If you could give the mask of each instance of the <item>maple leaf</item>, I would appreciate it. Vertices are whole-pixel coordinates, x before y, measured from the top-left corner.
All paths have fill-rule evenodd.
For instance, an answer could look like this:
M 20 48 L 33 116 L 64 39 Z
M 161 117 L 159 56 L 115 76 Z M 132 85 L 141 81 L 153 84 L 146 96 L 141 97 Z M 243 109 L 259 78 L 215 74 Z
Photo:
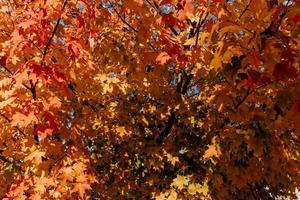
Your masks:
M 35 25 L 36 23 L 37 22 L 31 19 L 30 19 L 28 20 L 27 20 L 21 23 L 19 23 L 19 27 L 24 28 L 22 29 L 27 29 L 28 28 L 32 25 Z
M 40 134 L 39 135 L 41 140 L 44 140 L 48 135 L 52 135 L 53 131 L 53 129 L 52 129 L 47 125 L 40 124 L 38 125 L 34 128 L 34 133 Z
M 35 192 L 41 195 L 45 193 L 49 187 L 54 185 L 55 184 L 52 177 L 48 178 L 49 177 L 45 177 L 45 173 L 43 170 L 41 177 L 34 177 L 34 181 L 35 185 L 34 190 Z
M 215 138 L 212 140 L 212 144 L 208 145 L 208 149 L 205 152 L 203 157 L 206 161 L 207 160 L 215 156 L 218 157 L 221 155 L 220 149 L 217 146 Z
M 163 52 L 161 53 L 157 56 L 156 61 L 163 65 L 164 64 L 170 59 L 171 59 L 171 58 L 167 52 Z
M 75 184 L 73 189 L 72 192 L 78 192 L 80 197 L 83 199 L 84 199 L 84 196 L 86 192 L 86 190 L 90 190 L 91 188 L 89 183 L 85 182 L 85 178 L 83 182 L 83 180 L 81 177 L 81 179 L 79 178 L 78 182 Z
M 124 136 L 128 135 L 128 131 L 126 130 L 124 126 L 119 126 L 121 127 L 116 127 L 116 131 L 120 136 Z
M 15 98 L 10 98 L 6 100 L 0 102 L 0 109 L 3 109 L 5 106 L 10 105 L 11 105 L 12 102 L 14 102 Z
M 188 186 L 189 180 L 190 179 L 186 176 L 176 175 L 178 176 L 174 179 L 173 180 L 172 184 L 171 185 L 179 189 L 180 190 L 181 190 L 186 186 Z
M 84 27 L 85 23 L 84 22 L 84 18 L 80 15 L 77 16 L 78 24 L 78 28 Z
M 173 199 L 185 198 L 192 199 L 270 199 L 283 196 L 294 198 L 296 188 L 299 184 L 299 143 L 300 137 L 299 116 L 299 5 L 294 1 L 261 1 L 257 2 L 227 1 L 166 0 L 146 1 L 139 0 L 117 1 L 105 1 L 98 5 L 93 1 L 53 1 L 0 1 L 0 112 L 0 170 L 0 198 L 17 199 L 52 199 L 88 198 L 89 191 L 95 198 L 110 199 L 138 199 L 142 198 Z
M 212 60 L 210 64 L 212 66 L 217 70 L 221 68 L 222 66 L 222 62 L 220 57 L 216 55 L 215 56 Z
M 25 191 L 29 188 L 28 185 L 22 182 L 19 184 L 12 184 L 10 190 L 7 195 L 8 197 L 13 198 L 22 199 L 26 200 Z
M 31 161 L 33 160 L 36 165 L 38 165 L 42 163 L 42 157 L 45 156 L 45 152 L 43 152 L 37 149 L 33 148 L 30 149 L 31 153 L 26 157 L 25 157 L 24 161 Z
M 273 75 L 277 81 L 278 80 L 279 80 L 287 78 L 296 78 L 297 76 L 297 70 L 289 64 L 291 63 L 287 61 L 282 61 L 284 62 L 277 63 L 273 71 Z
M 29 112 L 29 114 L 27 115 L 24 114 L 19 112 L 16 112 L 12 117 L 11 125 L 13 126 L 26 127 L 30 124 L 33 123 L 38 123 L 38 120 L 34 113 L 35 112 Z
M 61 177 L 62 177 L 64 181 L 73 181 L 75 177 L 74 176 L 74 172 L 72 167 L 64 167 L 60 169 Z
M 202 186 L 201 184 L 197 183 L 191 183 L 193 184 L 189 184 L 188 188 L 188 192 L 193 195 L 195 195 L 197 193 L 204 194 L 202 195 L 207 195 L 209 190 L 208 191 L 208 186 L 206 185 Z

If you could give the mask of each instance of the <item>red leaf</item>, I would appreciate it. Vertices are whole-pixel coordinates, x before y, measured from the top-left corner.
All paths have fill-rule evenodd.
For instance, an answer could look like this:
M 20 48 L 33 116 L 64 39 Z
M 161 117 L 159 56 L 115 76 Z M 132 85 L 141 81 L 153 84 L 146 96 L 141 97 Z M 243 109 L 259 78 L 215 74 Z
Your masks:
M 281 63 L 277 63 L 275 66 L 273 73 L 273 77 L 274 76 L 276 80 L 280 80 L 288 78 L 296 78 L 297 76 L 297 70 L 293 67 L 292 67 L 288 61 L 282 61 Z
M 7 57 L 5 56 L 1 57 L 0 58 L 0 66 L 5 66 L 6 64 Z
M 165 14 L 162 16 L 162 20 L 166 23 L 164 24 L 168 27 L 172 27 L 176 26 L 181 27 L 182 25 L 182 23 L 176 18 L 171 14 Z
M 259 60 L 255 52 L 250 53 L 252 54 L 253 64 L 254 65 L 256 69 L 259 69 Z
M 36 133 L 40 135 L 41 140 L 45 139 L 48 135 L 52 135 L 53 130 L 51 128 L 50 129 L 48 125 L 40 124 L 41 125 L 37 125 L 34 130 L 34 133 Z
M 277 25 L 278 22 L 280 10 L 278 9 L 276 9 L 273 14 L 274 21 Z
M 84 27 L 85 23 L 84 22 L 84 18 L 80 15 L 77 16 L 78 24 L 78 28 Z
M 163 65 L 164 64 L 171 58 L 169 54 L 165 52 L 160 53 L 157 57 L 156 60 L 156 61 L 161 62 L 159 63 Z
M 296 113 L 299 113 L 300 111 L 300 101 L 296 103 L 295 103 L 292 108 L 292 111 Z
M 300 21 L 300 13 L 298 13 L 293 17 L 293 21 L 296 23 Z

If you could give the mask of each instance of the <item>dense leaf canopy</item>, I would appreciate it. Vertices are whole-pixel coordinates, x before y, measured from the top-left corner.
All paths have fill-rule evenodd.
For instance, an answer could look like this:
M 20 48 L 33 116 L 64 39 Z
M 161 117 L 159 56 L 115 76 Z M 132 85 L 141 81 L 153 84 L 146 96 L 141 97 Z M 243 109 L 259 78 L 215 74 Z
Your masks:
M 9 199 L 212 199 L 220 200 L 235 199 L 270 199 L 287 196 L 295 198 L 295 192 L 300 183 L 300 93 L 299 80 L 300 58 L 300 0 L 101 0 L 0 0 L 0 198 Z

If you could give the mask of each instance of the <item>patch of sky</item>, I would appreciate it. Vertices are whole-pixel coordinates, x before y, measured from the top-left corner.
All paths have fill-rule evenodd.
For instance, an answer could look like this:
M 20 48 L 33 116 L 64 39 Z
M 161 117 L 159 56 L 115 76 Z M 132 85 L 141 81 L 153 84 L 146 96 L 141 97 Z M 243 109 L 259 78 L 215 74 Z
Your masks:
M 61 37 L 57 37 L 56 39 L 53 39 L 53 43 L 58 44 L 56 43 L 61 42 L 64 46 L 65 42 Z
M 72 25 L 68 24 L 67 25 L 63 19 L 62 18 L 59 22 L 59 24 L 65 27 L 72 27 Z M 56 21 L 53 21 L 53 23 L 56 23 Z
M 209 45 L 209 43 L 207 42 L 205 42 L 201 45 L 204 47 L 208 47 Z
M 186 153 L 187 151 L 188 150 L 184 147 L 183 147 L 179 150 L 179 154 L 181 154 L 181 155 Z
M 259 72 L 261 72 L 261 73 L 265 72 L 266 68 L 265 70 L 265 66 L 260 65 L 259 68 Z
M 209 15 L 207 18 L 207 20 L 213 20 L 214 23 L 218 22 L 218 18 L 214 15 Z
M 152 31 L 152 36 L 155 41 L 158 41 L 158 33 L 156 31 Z
M 112 72 L 110 72 L 106 75 L 110 78 L 114 78 L 116 75 L 116 73 Z
M 244 31 L 240 30 L 242 31 L 239 31 L 239 35 L 241 36 L 244 36 L 245 32 L 244 34 Z
M 81 4 L 79 4 L 78 8 L 81 13 L 84 9 L 84 6 Z
M 186 93 L 187 96 L 197 96 L 195 95 L 199 94 L 200 91 L 198 86 L 196 85 L 191 85 L 193 86 L 189 87 Z
M 284 1 L 283 1 L 282 5 L 285 6 L 290 6 L 293 2 L 293 0 L 286 0 Z
M 76 114 L 74 110 L 72 110 L 69 114 L 71 119 L 74 119 L 75 118 L 75 114 Z
M 135 97 L 136 95 L 135 91 L 131 92 L 130 95 L 131 97 Z
M 113 11 L 113 6 L 110 2 L 106 2 L 102 1 L 102 6 L 107 9 L 111 12 Z
M 160 9 L 163 14 L 167 14 L 172 13 L 175 11 L 175 6 L 171 4 L 164 4 L 160 6 Z
M 59 24 L 64 26 L 65 24 L 64 25 L 64 21 L 65 20 L 61 19 L 59 20 Z
M 66 125 L 66 128 L 69 129 L 72 127 L 72 124 L 69 120 Z
M 178 83 L 177 82 L 178 77 L 176 76 L 174 76 L 170 83 L 170 84 L 174 86 Z

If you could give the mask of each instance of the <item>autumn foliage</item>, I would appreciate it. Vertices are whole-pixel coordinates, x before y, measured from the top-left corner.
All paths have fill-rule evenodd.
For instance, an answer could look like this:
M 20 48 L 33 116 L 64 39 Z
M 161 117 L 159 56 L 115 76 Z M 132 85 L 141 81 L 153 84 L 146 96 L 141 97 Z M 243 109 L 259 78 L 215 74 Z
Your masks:
M 300 87 L 299 83 L 300 55 L 300 0 L 292 0 L 93 0 L 0 0 L 0 199 L 208 199 L 224 200 L 237 199 L 274 199 L 278 197 L 296 198 L 295 191 L 300 185 Z

